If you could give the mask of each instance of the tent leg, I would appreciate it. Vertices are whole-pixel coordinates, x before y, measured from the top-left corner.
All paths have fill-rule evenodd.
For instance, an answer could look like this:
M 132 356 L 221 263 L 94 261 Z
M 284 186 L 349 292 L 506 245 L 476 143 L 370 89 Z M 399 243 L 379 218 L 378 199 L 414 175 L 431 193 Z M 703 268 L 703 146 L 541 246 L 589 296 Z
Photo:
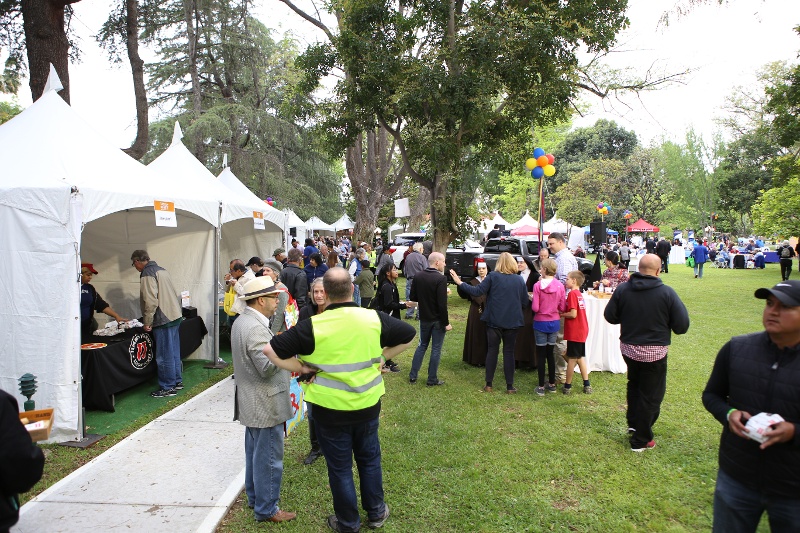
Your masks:
M 229 364 L 219 357 L 219 312 L 216 308 L 213 317 L 214 347 L 212 357 L 212 361 L 203 367 L 207 369 L 225 369 Z M 214 262 L 215 268 L 214 268 L 212 284 L 215 290 L 216 295 L 218 291 L 217 271 L 219 270 L 220 254 L 221 228 L 221 223 L 216 226 L 215 233 Z M 220 208 L 220 216 L 221 214 L 221 206 Z M 217 300 L 215 295 L 215 301 Z
M 58 444 L 61 446 L 78 448 L 83 449 L 90 447 L 100 440 L 105 437 L 105 435 L 95 434 L 86 434 L 85 417 L 85 408 L 81 408 L 80 413 L 81 434 L 82 438 L 77 441 L 66 441 Z

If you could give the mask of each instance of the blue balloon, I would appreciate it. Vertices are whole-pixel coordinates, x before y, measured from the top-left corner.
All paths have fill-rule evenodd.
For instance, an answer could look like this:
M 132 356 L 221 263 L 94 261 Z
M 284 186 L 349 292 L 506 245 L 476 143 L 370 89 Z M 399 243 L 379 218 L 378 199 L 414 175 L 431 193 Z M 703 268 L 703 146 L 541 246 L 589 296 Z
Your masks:
M 533 156 L 534 158 L 538 158 L 542 156 L 542 155 L 546 155 L 544 150 L 541 148 L 535 148 L 535 150 L 533 152 Z
M 544 169 L 541 167 L 535 167 L 531 172 L 532 177 L 536 179 L 539 179 L 543 177 L 544 173 Z

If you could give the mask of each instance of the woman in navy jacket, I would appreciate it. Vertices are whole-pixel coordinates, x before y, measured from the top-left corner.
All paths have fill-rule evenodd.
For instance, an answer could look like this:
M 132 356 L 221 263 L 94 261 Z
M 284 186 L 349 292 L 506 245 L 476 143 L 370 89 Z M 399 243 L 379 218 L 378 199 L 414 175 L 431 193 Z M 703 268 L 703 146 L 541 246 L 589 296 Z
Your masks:
M 524 281 L 518 274 L 517 263 L 509 253 L 505 252 L 498 257 L 495 270 L 489 273 L 482 283 L 475 286 L 462 282 L 455 270 L 450 270 L 451 277 L 464 293 L 474 296 L 486 295 L 486 302 L 481 319 L 487 325 L 486 384 L 483 391 L 492 392 L 492 382 L 496 369 L 501 339 L 503 344 L 503 368 L 506 381 L 507 393 L 512 394 L 518 391 L 513 385 L 515 364 L 514 354 L 517 332 L 524 324 L 523 307 L 531 305 Z

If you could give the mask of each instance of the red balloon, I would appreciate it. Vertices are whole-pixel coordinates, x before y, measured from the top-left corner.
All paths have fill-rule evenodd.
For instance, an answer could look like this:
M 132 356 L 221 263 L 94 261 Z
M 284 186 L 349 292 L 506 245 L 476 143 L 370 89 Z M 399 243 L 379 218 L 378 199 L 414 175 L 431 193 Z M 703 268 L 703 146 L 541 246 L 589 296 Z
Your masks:
M 538 166 L 543 167 L 549 164 L 548 157 L 547 159 L 546 155 L 543 155 L 537 158 L 537 162 Z
M 546 154 L 547 159 L 549 164 L 552 165 L 554 164 L 554 156 L 551 154 Z

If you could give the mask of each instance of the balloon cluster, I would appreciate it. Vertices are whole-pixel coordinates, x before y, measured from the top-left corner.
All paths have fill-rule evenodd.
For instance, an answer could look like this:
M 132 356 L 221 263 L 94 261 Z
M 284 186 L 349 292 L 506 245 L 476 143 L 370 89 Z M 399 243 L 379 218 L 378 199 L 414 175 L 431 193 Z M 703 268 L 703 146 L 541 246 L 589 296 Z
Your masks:
M 272 207 L 276 206 L 275 205 L 275 203 L 272 197 L 269 197 L 263 201 Z
M 633 215 L 632 212 L 626 209 L 623 214 L 623 218 L 627 220 L 631 218 L 632 218 Z
M 718 220 L 718 216 L 716 212 L 712 212 L 710 216 L 711 220 Z
M 532 178 L 539 179 L 545 176 L 549 177 L 554 175 L 556 171 L 554 164 L 554 156 L 551 154 L 546 154 L 543 149 L 537 147 L 533 152 L 532 157 L 526 160 L 526 168 L 531 171 Z
M 606 202 L 601 202 L 603 203 L 599 203 L 596 207 L 597 210 L 600 215 L 608 215 L 611 209 L 611 206 Z

